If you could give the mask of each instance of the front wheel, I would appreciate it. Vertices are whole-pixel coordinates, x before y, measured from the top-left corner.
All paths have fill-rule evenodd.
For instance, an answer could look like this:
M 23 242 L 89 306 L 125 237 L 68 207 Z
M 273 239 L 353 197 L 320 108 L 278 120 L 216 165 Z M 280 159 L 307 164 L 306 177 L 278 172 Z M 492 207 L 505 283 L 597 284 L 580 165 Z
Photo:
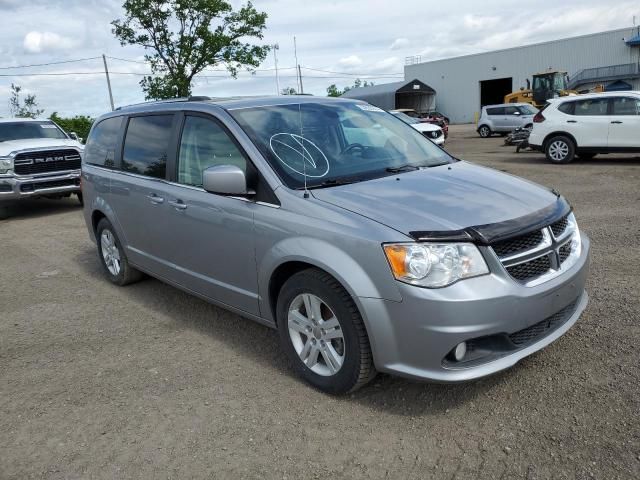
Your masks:
M 575 155 L 575 146 L 572 140 L 565 136 L 554 136 L 546 142 L 545 151 L 546 157 L 550 162 L 558 164 L 565 164 L 571 162 Z
M 277 304 L 277 321 L 282 346 L 297 373 L 316 388 L 331 394 L 342 394 L 357 390 L 373 378 L 376 374 L 367 333 L 361 316 L 351 297 L 341 285 L 330 275 L 317 269 L 308 269 L 295 274 L 285 282 L 279 294 Z
M 478 132 L 481 138 L 487 138 L 491 136 L 491 131 L 489 127 L 485 125 L 481 125 L 483 126 L 479 127 Z

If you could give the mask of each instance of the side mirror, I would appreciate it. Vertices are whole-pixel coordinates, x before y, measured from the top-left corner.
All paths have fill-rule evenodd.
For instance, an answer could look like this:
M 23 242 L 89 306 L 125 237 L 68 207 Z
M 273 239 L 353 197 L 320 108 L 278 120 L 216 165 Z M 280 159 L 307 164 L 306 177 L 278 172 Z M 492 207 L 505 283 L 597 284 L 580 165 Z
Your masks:
M 79 138 L 76 132 L 69 132 L 69 137 L 74 140 L 79 141 Z
M 239 196 L 255 195 L 254 191 L 247 188 L 247 183 L 244 171 L 237 166 L 233 165 L 220 165 L 207 168 L 203 173 L 203 188 L 208 192 L 224 195 Z

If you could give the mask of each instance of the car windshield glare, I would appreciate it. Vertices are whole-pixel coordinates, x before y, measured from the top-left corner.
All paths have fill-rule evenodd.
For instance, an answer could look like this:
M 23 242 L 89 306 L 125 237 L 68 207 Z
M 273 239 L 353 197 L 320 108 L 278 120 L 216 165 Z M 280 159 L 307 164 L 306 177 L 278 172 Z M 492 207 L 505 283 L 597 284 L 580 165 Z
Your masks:
M 338 185 L 346 180 L 357 181 L 391 175 L 395 168 L 407 166 L 430 167 L 455 161 L 446 152 L 431 142 L 410 126 L 381 109 L 367 104 L 346 102 L 304 103 L 234 109 L 229 111 L 248 135 L 286 185 L 291 188 L 302 188 L 305 184 L 305 176 L 307 186 Z
M 0 123 L 0 142 L 7 141 L 29 139 L 49 138 L 56 139 L 67 139 L 66 135 L 52 122 L 47 121 L 25 122 L 15 121 L 17 122 L 10 122 Z

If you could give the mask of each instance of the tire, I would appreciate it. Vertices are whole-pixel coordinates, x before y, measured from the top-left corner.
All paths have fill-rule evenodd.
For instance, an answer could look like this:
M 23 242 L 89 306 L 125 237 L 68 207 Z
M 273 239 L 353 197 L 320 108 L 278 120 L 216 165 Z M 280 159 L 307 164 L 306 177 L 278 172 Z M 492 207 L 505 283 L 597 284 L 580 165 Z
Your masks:
M 489 138 L 492 134 L 491 130 L 490 129 L 487 125 L 483 125 L 478 128 L 478 132 L 481 138 Z
M 545 152 L 547 160 L 552 163 L 561 164 L 566 164 L 572 161 L 575 155 L 575 145 L 571 139 L 565 136 L 560 135 L 550 138 L 545 144 Z
M 78 201 L 81 206 L 84 206 L 83 197 L 83 196 L 82 192 L 81 192 L 76 193 L 76 194 Z
M 596 153 L 590 153 L 584 152 L 586 153 L 577 153 L 577 157 L 582 160 L 589 160 L 593 159 L 596 155 Z
M 277 303 L 277 321 L 282 347 L 297 373 L 309 383 L 324 392 L 336 395 L 352 392 L 362 387 L 376 375 L 372 354 L 366 330 L 361 316 L 353 300 L 340 283 L 328 274 L 316 269 L 308 269 L 295 274 L 286 281 L 279 293 Z M 315 314 L 308 318 L 307 305 Z M 301 358 L 306 355 L 306 363 Z
M 0 220 L 4 220 L 9 218 L 9 208 L 5 205 L 0 204 Z
M 138 281 L 143 277 L 142 273 L 130 265 L 123 248 L 110 222 L 106 218 L 102 218 L 98 224 L 96 231 L 97 246 L 99 258 L 105 272 L 110 281 L 116 285 L 123 286 Z M 111 252 L 105 252 L 105 248 L 110 248 Z M 115 260 L 117 256 L 117 263 Z

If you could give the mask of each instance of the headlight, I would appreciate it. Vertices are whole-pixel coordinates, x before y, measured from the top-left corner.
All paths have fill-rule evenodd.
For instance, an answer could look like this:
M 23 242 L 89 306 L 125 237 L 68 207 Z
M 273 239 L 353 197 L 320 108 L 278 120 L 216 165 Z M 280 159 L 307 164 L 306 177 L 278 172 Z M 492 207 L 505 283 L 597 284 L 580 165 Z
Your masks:
M 581 254 L 582 246 L 581 237 L 577 222 L 573 213 L 570 213 L 567 219 L 568 221 L 567 229 L 573 232 L 571 236 L 571 241 L 566 244 L 560 250 L 568 248 L 570 253 L 564 262 L 562 266 L 568 268 L 577 262 Z
M 9 157 L 0 157 L 0 173 L 5 173 L 8 171 L 13 169 L 13 159 Z
M 400 281 L 414 285 L 431 288 L 447 286 L 459 280 L 489 273 L 488 267 L 476 246 L 469 243 L 449 243 L 443 244 L 421 243 L 405 243 L 401 244 L 385 244 L 383 247 L 395 278 Z

